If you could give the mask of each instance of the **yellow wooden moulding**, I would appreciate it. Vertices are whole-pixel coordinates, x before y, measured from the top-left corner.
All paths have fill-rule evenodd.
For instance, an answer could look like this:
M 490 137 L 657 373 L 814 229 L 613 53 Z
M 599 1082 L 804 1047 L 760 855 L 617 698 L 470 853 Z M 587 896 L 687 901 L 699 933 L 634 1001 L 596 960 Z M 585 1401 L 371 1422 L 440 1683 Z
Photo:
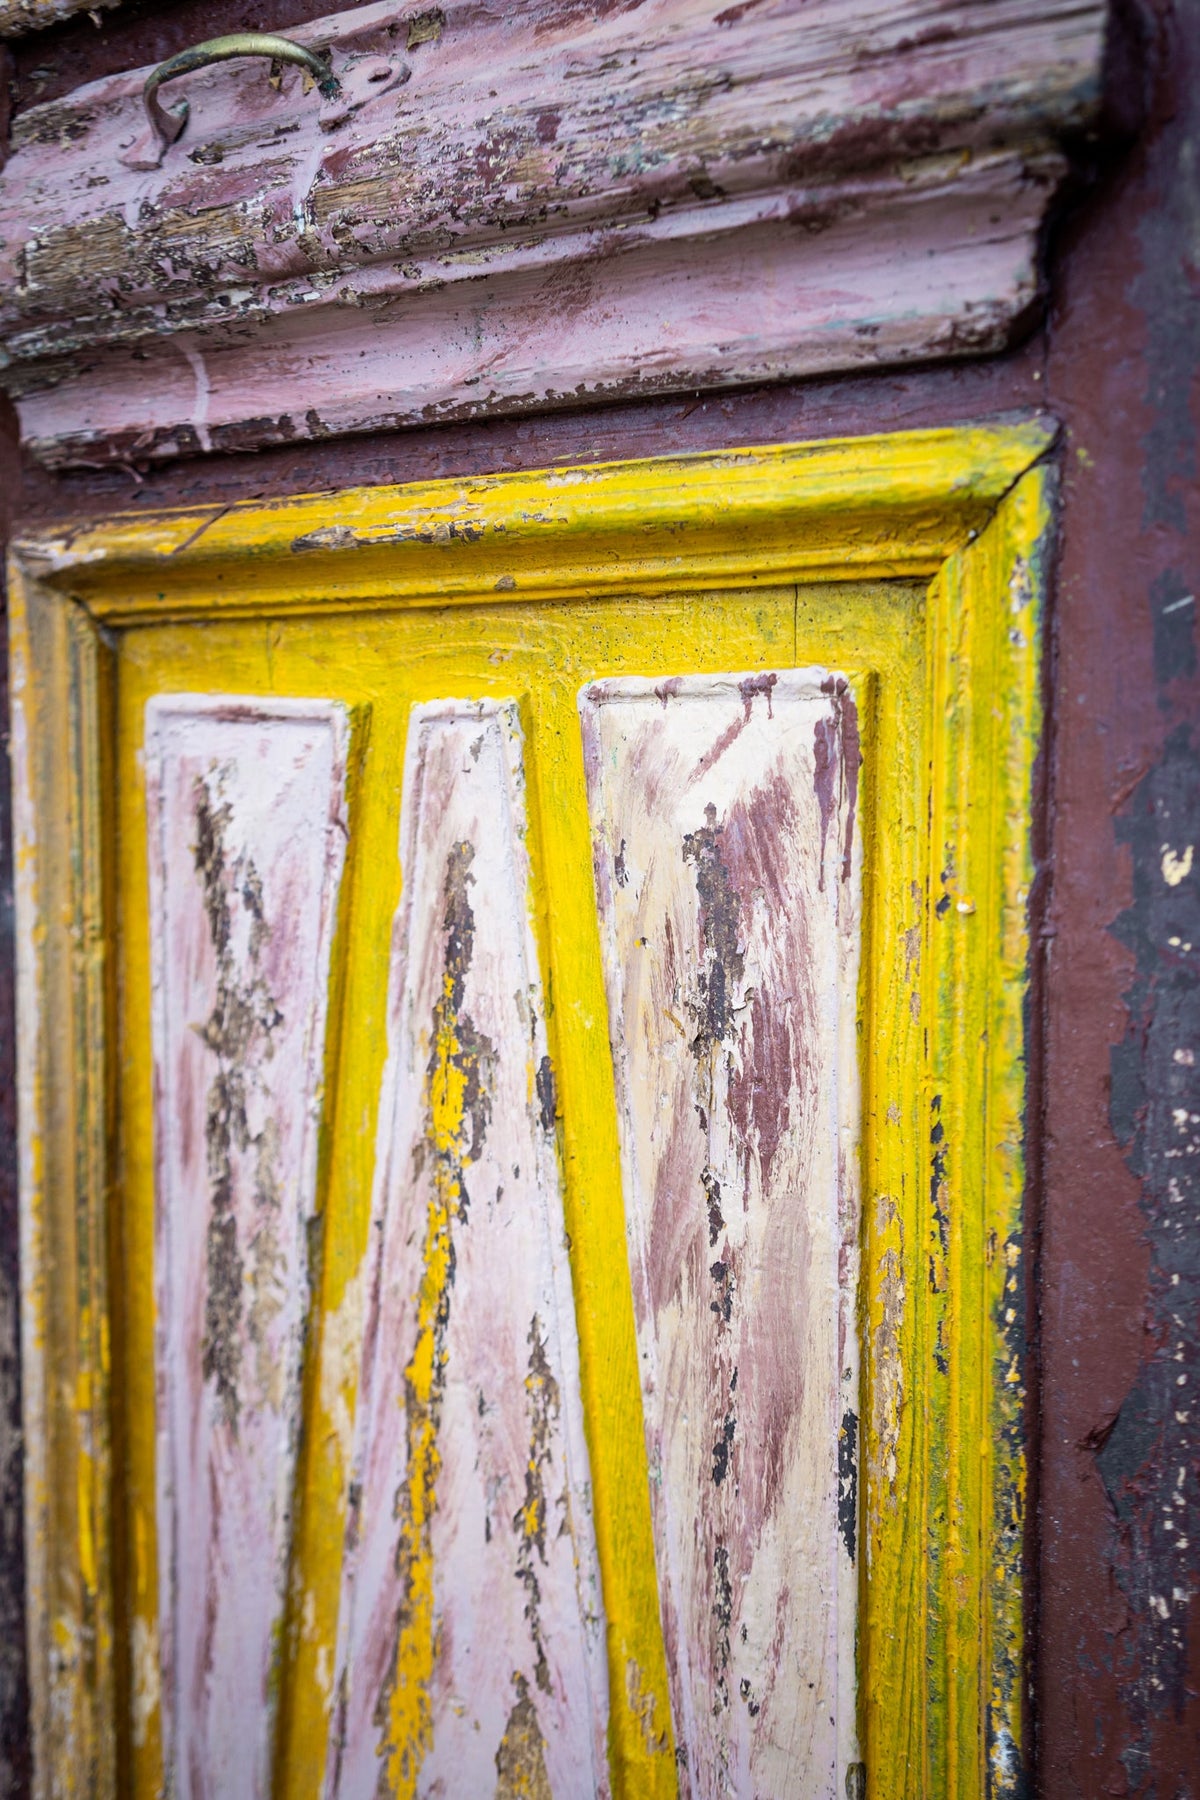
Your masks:
M 1039 733 L 1039 631 L 1050 526 L 1052 430 L 1039 421 L 118 518 L 48 531 L 13 550 L 13 731 L 18 899 L 27 1531 L 37 1794 L 156 1791 L 152 1417 L 130 1401 L 148 1321 L 147 1150 L 114 1152 L 129 1106 L 145 1109 L 144 994 L 126 963 L 145 926 L 135 720 L 146 694 L 166 686 L 323 692 L 340 668 L 383 762 L 401 747 L 403 722 L 379 703 L 402 674 L 415 698 L 462 690 L 526 693 L 537 898 L 564 1121 L 564 1166 L 609 1637 L 614 1787 L 631 1800 L 675 1791 L 612 1115 L 595 1079 L 606 1057 L 592 899 L 567 885 L 588 857 L 572 696 L 579 680 L 608 670 L 825 663 L 851 674 L 864 707 L 866 920 L 863 962 L 864 1438 L 860 1695 L 870 1792 L 884 1800 L 1017 1794 L 1022 1764 L 1023 1355 L 1021 1238 L 1031 784 Z M 327 1104 L 320 1350 L 307 1379 L 309 1403 L 277 1790 L 311 1794 L 326 1726 L 345 1433 L 353 1402 L 353 1232 L 366 1213 L 379 1067 L 378 976 L 352 945 L 385 936 L 399 880 L 364 883 L 354 847 L 341 923 L 342 1034 Z M 353 837 L 395 866 L 397 797 L 364 772 Z M 112 1435 L 129 1483 L 114 1496 Z

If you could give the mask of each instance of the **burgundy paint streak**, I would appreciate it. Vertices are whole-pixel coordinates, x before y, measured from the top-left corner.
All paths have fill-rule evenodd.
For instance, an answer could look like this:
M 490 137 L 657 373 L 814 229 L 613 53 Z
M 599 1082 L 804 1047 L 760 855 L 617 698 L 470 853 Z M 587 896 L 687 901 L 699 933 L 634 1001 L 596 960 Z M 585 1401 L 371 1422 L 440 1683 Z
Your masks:
M 834 699 L 835 711 L 831 720 L 818 720 L 814 728 L 815 783 L 822 823 L 821 854 L 822 862 L 821 883 L 823 888 L 825 845 L 828 827 L 836 806 L 845 803 L 845 822 L 842 849 L 842 881 L 848 880 L 856 814 L 858 773 L 861 762 L 860 740 L 855 702 L 843 678 L 829 678 L 821 688 Z
M 730 723 L 715 744 L 708 749 L 690 778 L 695 781 L 708 771 L 732 745 L 750 720 L 753 701 L 757 696 L 765 695 L 767 699 L 768 716 L 773 717 L 771 706 L 771 694 L 778 677 L 774 672 L 744 678 L 737 686 L 743 702 L 743 715 Z
M 795 978 L 803 1003 L 799 1010 L 771 1005 L 771 998 L 756 987 L 749 999 L 750 1029 L 743 1038 L 749 1049 L 731 1084 L 729 1101 L 739 1140 L 745 1147 L 747 1179 L 752 1161 L 760 1166 L 764 1187 L 770 1184 L 772 1166 L 781 1141 L 795 1128 L 805 1133 L 812 1129 L 816 1073 L 810 1058 L 810 1034 L 815 1030 L 813 989 L 800 972 Z M 745 803 L 732 809 L 725 836 L 732 879 L 739 892 L 758 895 L 776 916 L 785 917 L 792 902 L 787 852 L 802 827 L 794 796 L 782 773 L 752 792 Z M 798 910 L 790 923 L 801 972 L 812 968 L 807 916 Z M 800 1102 L 801 1118 L 792 1119 L 793 1092 Z

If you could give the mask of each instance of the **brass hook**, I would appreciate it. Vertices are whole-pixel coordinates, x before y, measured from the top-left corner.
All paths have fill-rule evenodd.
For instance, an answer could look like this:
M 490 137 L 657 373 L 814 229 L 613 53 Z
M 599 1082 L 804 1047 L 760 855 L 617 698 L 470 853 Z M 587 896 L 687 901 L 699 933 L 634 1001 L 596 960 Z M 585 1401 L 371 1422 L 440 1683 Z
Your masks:
M 157 90 L 163 83 L 216 62 L 244 56 L 261 56 L 298 65 L 312 76 L 324 98 L 333 99 L 341 91 L 331 66 L 310 50 L 288 39 L 267 33 L 242 32 L 229 34 L 199 43 L 164 61 L 149 74 L 143 87 L 143 99 L 150 126 L 163 149 L 176 142 L 184 130 L 189 117 L 189 104 L 186 97 L 167 110 L 158 99 Z

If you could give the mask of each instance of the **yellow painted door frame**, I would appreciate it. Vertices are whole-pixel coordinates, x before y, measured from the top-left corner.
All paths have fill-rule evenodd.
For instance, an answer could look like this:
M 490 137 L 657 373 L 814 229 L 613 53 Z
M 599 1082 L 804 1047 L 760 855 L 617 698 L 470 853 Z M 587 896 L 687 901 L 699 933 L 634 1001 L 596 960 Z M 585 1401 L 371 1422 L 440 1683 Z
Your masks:
M 157 1736 L 152 1578 L 146 1541 L 146 1428 L 120 1395 L 145 1345 L 147 1275 L 134 1198 L 147 1177 L 121 1139 L 133 1040 L 146 996 L 119 979 L 121 933 L 138 930 L 127 828 L 144 814 L 132 704 L 166 682 L 201 690 L 312 692 L 324 646 L 385 628 L 415 656 L 457 645 L 475 693 L 507 695 L 557 631 L 574 676 L 583 666 L 570 621 L 587 621 L 615 669 L 624 632 L 636 674 L 706 657 L 703 620 L 712 621 L 715 668 L 742 643 L 737 620 L 770 608 L 777 665 L 837 667 L 853 679 L 863 717 L 864 924 L 860 1000 L 863 1436 L 859 1627 L 860 1729 L 875 1800 L 971 1800 L 1014 1794 L 1022 1759 L 1025 1374 L 1022 1230 L 1032 784 L 1040 730 L 1040 639 L 1052 506 L 1051 430 L 1038 420 L 1003 427 L 934 431 L 105 519 L 24 539 L 12 552 L 12 673 L 19 957 L 19 1053 L 30 1648 L 38 1794 L 153 1792 Z M 608 1633 L 613 1791 L 632 1800 L 675 1793 L 676 1779 L 650 1525 L 634 1334 L 616 1153 L 578 1029 L 553 1027 L 584 1398 Z M 345 1268 L 332 1238 L 324 1256 L 318 1378 L 312 1373 L 284 1689 L 281 1791 L 306 1793 L 330 1714 L 327 1671 L 338 1596 L 329 1520 L 344 1517 L 346 1466 L 333 1412 L 353 1411 L 355 1367 L 335 1363 Z M 554 981 L 604 1033 L 597 958 L 573 942 L 566 916 L 579 906 L 595 939 L 594 897 L 558 891 L 552 870 L 573 865 L 582 815 L 563 799 L 551 739 L 534 737 L 547 958 Z M 326 1130 L 323 1212 L 365 1223 L 343 1195 L 368 1178 L 374 1131 L 340 1151 Z M 350 716 L 364 725 L 372 676 L 364 661 Z M 395 892 L 366 900 L 351 874 L 349 907 L 389 911 Z M 342 1036 L 339 1096 L 357 1054 Z

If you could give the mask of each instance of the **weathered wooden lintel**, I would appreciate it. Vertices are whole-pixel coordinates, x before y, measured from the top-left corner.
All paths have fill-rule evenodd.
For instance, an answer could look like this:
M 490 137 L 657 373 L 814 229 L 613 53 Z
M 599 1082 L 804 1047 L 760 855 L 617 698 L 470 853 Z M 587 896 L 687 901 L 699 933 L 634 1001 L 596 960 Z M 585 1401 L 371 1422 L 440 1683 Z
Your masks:
M 293 33 L 330 54 L 344 92 L 332 105 L 305 91 L 301 74 L 254 61 L 223 63 L 186 82 L 192 121 L 157 169 L 147 169 L 141 69 L 102 80 L 19 116 L 0 193 L 0 352 L 28 446 L 48 464 L 161 458 L 610 399 L 980 353 L 1003 347 L 1038 302 L 1038 228 L 1066 165 L 1064 147 L 1095 119 L 1100 101 L 1104 0 L 900 0 L 763 0 L 721 10 L 702 0 L 650 0 L 586 23 L 556 0 L 505 18 L 455 0 L 443 10 L 402 13 L 380 0 Z

